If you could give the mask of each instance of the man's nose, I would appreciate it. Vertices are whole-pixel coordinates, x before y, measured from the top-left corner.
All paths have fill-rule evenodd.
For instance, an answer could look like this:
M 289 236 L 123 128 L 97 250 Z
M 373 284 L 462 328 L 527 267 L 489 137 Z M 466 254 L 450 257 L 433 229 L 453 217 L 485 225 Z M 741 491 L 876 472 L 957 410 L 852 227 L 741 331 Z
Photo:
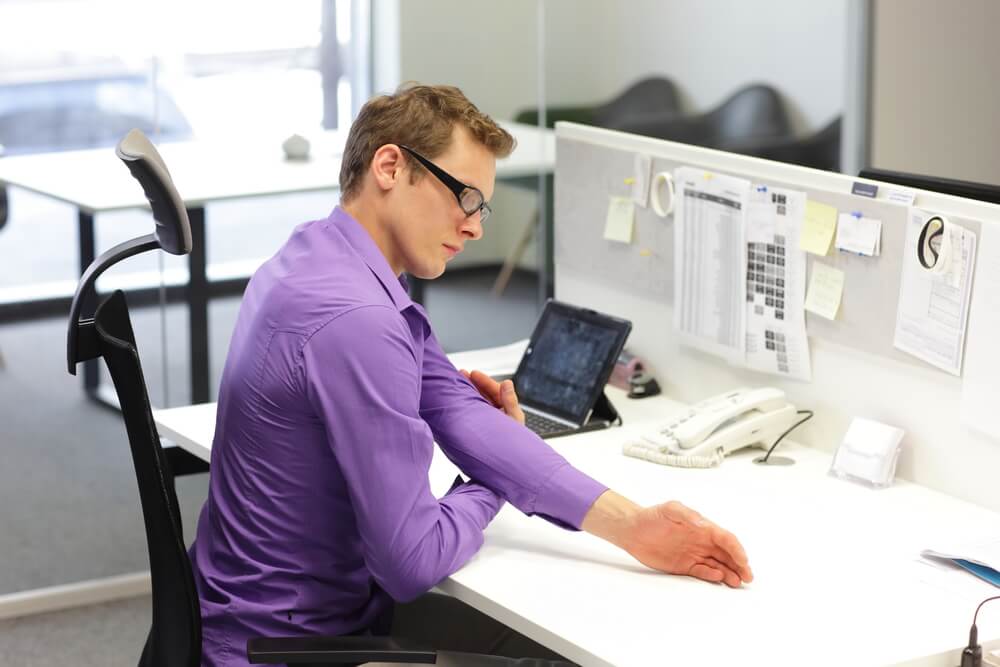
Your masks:
M 460 228 L 461 234 L 470 240 L 477 240 L 483 236 L 483 228 L 481 220 L 481 211 L 478 211 L 470 216 L 465 217 Z

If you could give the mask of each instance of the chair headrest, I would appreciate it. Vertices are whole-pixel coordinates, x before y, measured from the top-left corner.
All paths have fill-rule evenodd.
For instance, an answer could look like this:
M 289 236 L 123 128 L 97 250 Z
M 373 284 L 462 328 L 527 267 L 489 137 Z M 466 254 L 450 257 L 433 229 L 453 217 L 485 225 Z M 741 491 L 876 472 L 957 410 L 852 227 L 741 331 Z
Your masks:
M 189 220 L 182 200 L 175 188 L 168 170 L 157 150 L 145 135 L 139 129 L 132 129 L 117 145 L 116 154 L 127 166 L 134 177 L 139 181 L 150 204 L 156 225 L 155 235 L 162 249 L 170 254 L 181 255 L 191 252 L 192 242 Z

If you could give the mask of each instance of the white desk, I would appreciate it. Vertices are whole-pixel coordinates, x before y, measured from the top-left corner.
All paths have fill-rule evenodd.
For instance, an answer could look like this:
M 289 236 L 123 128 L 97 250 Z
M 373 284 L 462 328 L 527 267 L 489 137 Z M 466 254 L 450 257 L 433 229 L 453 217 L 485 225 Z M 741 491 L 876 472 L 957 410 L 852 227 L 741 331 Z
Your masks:
M 940 571 L 915 560 L 929 536 L 978 535 L 979 531 L 1000 529 L 1000 515 L 919 486 L 903 483 L 876 492 L 826 476 L 831 455 L 792 445 L 780 447 L 799 462 L 791 467 L 762 468 L 751 463 L 754 454 L 736 455 L 714 470 L 688 470 L 663 467 L 621 456 L 620 443 L 629 432 L 637 432 L 681 405 L 660 397 L 632 402 L 615 390 L 608 390 L 625 421 L 625 427 L 552 440 L 551 444 L 577 467 L 644 505 L 678 498 L 735 533 L 747 549 L 756 580 L 739 591 L 652 572 L 612 546 L 590 535 L 559 530 L 539 519 L 528 519 L 508 504 L 487 530 L 484 548 L 465 566 L 438 587 L 583 665 L 647 666 L 652 665 L 906 665 L 912 667 L 957 665 L 976 601 L 998 591 L 970 576 Z M 160 434 L 207 461 L 214 429 L 214 404 L 159 411 L 155 415 Z M 980 639 L 1000 641 L 1000 609 L 987 606 L 979 616 Z M 454 475 L 454 467 L 437 451 L 431 473 L 433 490 L 443 494 Z
M 206 274 L 205 204 L 232 199 L 337 189 L 345 132 L 316 133 L 308 161 L 286 161 L 279 141 L 222 142 L 206 140 L 159 144 L 159 149 L 188 211 L 194 245 L 189 258 L 188 296 L 191 355 L 192 404 L 209 401 L 208 301 L 209 286 Z M 78 209 L 78 239 L 80 272 L 84 271 L 96 256 L 94 215 L 123 209 L 148 208 L 142 190 L 109 148 L 10 157 L 0 160 L 0 187 L 7 185 L 21 188 L 73 205 Z M 517 147 L 510 157 L 497 162 L 497 178 L 510 180 L 553 171 L 555 160 L 554 132 L 523 124 L 503 123 L 517 140 Z M 84 386 L 96 398 L 99 379 L 95 362 L 85 363 Z M 421 281 L 412 281 L 416 300 L 420 301 Z

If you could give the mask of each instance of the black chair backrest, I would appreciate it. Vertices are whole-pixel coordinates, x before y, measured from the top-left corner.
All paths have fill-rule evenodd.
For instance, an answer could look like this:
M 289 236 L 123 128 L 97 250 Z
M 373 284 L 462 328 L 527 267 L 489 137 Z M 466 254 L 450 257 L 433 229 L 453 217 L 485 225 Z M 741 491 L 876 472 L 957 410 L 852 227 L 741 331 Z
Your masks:
M 836 172 L 840 172 L 840 158 L 842 117 L 838 116 L 816 133 L 803 138 L 785 138 L 757 140 L 744 145 L 733 147 L 733 151 L 777 161 L 791 163 L 812 168 Z
M 611 100 L 602 104 L 588 105 L 546 106 L 546 126 L 551 129 L 558 121 L 566 121 L 602 127 L 614 128 L 619 124 L 634 116 L 649 115 L 659 119 L 670 118 L 679 113 L 680 105 L 678 90 L 672 81 L 663 77 L 653 76 L 638 81 Z M 538 108 L 520 110 L 514 115 L 515 122 L 533 125 L 537 125 L 539 121 Z
M 185 254 L 191 250 L 191 236 L 187 213 L 158 152 L 140 131 L 134 129 L 119 144 L 116 152 L 140 183 L 149 200 L 156 224 L 156 233 L 123 242 L 104 253 L 87 268 L 78 285 L 71 309 L 67 342 L 67 357 L 70 373 L 75 373 L 77 363 L 100 357 L 104 359 L 115 386 L 126 428 L 137 480 L 149 554 L 152 589 L 152 625 L 139 663 L 140 667 L 197 667 L 201 661 L 201 621 L 199 603 L 190 562 L 187 555 L 172 473 L 162 448 L 154 421 L 124 294 L 116 291 L 95 309 L 93 319 L 83 316 L 83 304 L 101 273 L 123 259 L 148 250 L 161 249 L 174 254 Z
M 149 554 L 152 591 L 152 625 L 139 663 L 140 667 L 197 667 L 201 661 L 201 623 L 199 603 L 190 562 L 185 548 L 181 518 L 172 475 L 161 445 L 153 417 L 125 297 L 121 291 L 116 291 L 98 307 L 94 319 L 100 354 L 105 361 L 115 387 L 126 428 L 138 485 Z
M 759 137 L 778 137 L 790 135 L 791 127 L 785 108 L 778 92 L 770 86 L 757 84 L 746 87 L 734 93 L 716 108 L 708 113 L 706 118 L 717 146 L 722 147 L 731 142 L 740 142 Z
M 663 77 L 648 77 L 635 83 L 613 100 L 593 110 L 593 123 L 601 127 L 612 127 L 631 116 L 639 114 L 655 113 L 667 116 L 678 113 L 680 109 L 679 93 L 673 82 Z
M 750 85 L 734 93 L 719 105 L 706 113 L 685 116 L 677 115 L 647 114 L 631 115 L 612 125 L 612 129 L 651 137 L 723 150 L 736 150 L 739 146 L 766 138 L 792 138 L 789 120 L 780 96 L 772 87 L 764 85 Z

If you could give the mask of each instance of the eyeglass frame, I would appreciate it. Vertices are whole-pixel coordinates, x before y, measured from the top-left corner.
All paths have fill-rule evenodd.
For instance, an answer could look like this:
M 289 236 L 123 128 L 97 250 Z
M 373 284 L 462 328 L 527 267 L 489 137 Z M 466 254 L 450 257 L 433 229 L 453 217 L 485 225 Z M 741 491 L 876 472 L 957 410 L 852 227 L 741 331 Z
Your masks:
M 483 193 L 479 188 L 463 183 L 419 153 L 406 145 L 398 144 L 399 147 L 415 158 L 424 167 L 429 171 L 453 193 L 460 207 L 468 218 L 478 212 L 481 212 L 480 223 L 484 223 L 490 216 L 492 211 Z M 481 202 L 474 210 L 468 211 L 462 204 L 462 195 L 467 189 L 479 194 Z

